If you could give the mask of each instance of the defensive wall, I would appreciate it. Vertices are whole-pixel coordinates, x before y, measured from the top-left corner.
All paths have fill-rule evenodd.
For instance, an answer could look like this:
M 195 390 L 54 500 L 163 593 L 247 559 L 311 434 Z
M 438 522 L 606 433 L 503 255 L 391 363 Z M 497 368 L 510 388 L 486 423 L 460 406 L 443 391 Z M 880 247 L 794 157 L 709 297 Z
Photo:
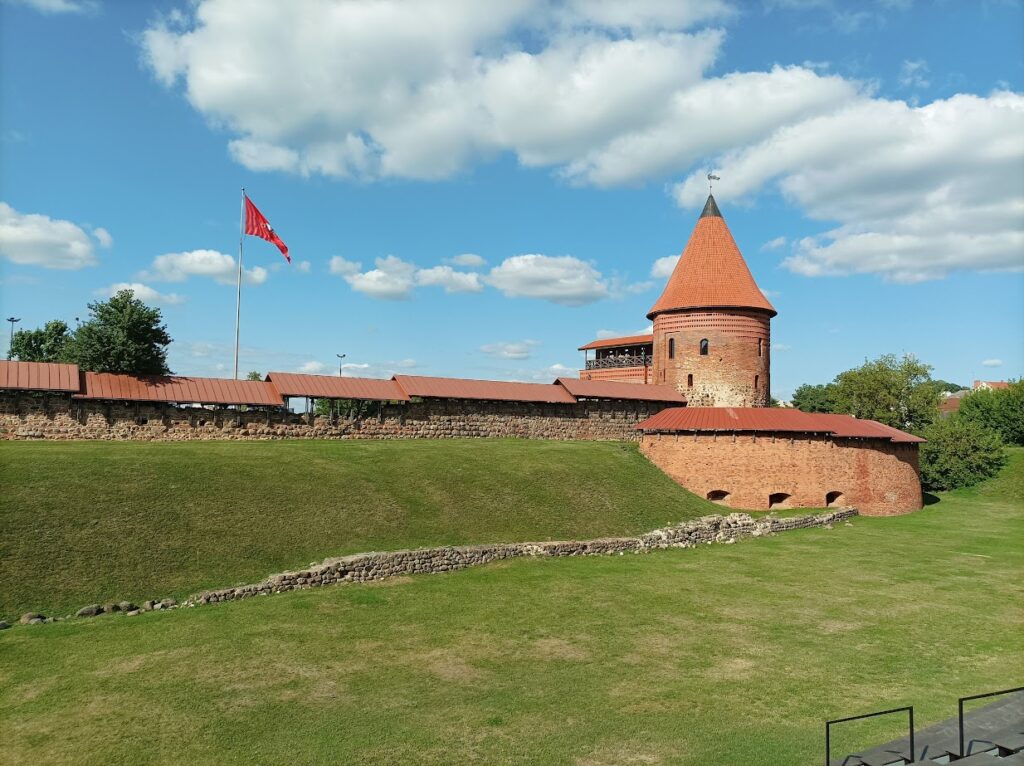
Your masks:
M 646 430 L 640 444 L 641 452 L 670 477 L 695 494 L 731 508 L 754 510 L 856 506 L 862 515 L 885 516 L 912 512 L 923 506 L 917 450 L 921 439 L 875 422 L 839 415 L 815 415 L 793 411 L 761 410 L 761 423 L 751 422 L 753 413 L 740 410 L 733 427 L 717 423 L 698 424 L 700 411 L 695 407 L 684 415 L 689 422 L 669 423 L 674 410 L 665 410 L 640 427 Z
M 291 438 L 322 439 L 426 439 L 492 437 L 568 440 L 638 440 L 637 424 L 667 406 L 656 402 L 598 401 L 563 403 L 463 400 L 427 400 L 403 402 L 368 402 L 352 417 L 294 413 L 280 408 L 191 407 L 159 402 L 76 400 L 67 394 L 0 391 L 0 439 L 185 441 L 192 440 L 270 440 Z

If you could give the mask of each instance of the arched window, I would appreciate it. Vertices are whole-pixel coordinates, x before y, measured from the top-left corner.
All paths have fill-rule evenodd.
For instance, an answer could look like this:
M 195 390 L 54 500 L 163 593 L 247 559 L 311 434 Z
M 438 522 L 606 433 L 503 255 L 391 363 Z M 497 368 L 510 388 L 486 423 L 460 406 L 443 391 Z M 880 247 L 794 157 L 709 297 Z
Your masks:
M 759 375 L 755 375 L 754 378 L 754 389 L 757 390 L 759 386 Z
M 688 373 L 687 378 L 687 387 L 692 389 L 693 385 L 693 375 Z
M 702 339 L 700 342 L 700 355 L 708 355 L 709 351 L 709 343 L 708 339 Z
M 770 509 L 788 508 L 789 504 L 790 494 L 780 492 L 776 493 L 770 494 L 768 500 Z
M 669 338 L 668 343 L 668 355 L 669 359 L 675 359 L 675 342 L 674 338 Z
M 706 496 L 709 501 L 719 504 L 727 504 L 727 499 L 730 493 L 724 490 L 713 490 L 708 492 Z
M 841 500 L 843 493 L 839 491 L 831 491 L 826 494 L 825 500 L 826 507 L 835 507 L 841 505 Z
M 763 356 L 763 339 L 758 338 L 758 355 L 759 357 Z

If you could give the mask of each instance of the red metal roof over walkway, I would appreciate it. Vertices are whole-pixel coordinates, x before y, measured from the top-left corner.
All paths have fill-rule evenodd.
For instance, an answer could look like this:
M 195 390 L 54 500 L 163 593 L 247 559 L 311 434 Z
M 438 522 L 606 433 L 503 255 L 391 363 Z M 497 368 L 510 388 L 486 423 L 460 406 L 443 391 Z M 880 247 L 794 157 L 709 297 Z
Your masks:
M 67 391 L 79 391 L 79 366 L 72 364 L 40 363 L 3 360 L 0 363 L 0 389 Z
M 175 376 L 135 376 L 107 373 L 85 372 L 83 392 L 73 395 L 78 399 L 90 399 L 235 405 L 254 405 L 283 406 L 283 398 L 271 382 Z
M 407 401 L 411 397 L 393 380 L 315 375 L 292 373 L 271 372 L 267 376 L 268 381 L 272 383 L 283 396 L 386 401 Z

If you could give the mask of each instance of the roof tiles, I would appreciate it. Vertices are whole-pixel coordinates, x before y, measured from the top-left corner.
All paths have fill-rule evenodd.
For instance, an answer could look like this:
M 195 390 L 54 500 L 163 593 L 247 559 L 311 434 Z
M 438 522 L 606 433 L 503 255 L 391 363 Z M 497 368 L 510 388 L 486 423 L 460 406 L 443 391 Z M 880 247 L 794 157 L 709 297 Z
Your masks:
M 396 375 L 393 379 L 410 397 L 489 400 L 494 401 L 515 401 L 545 403 L 575 403 L 575 398 L 559 385 L 494 381 L 418 376 Z
M 773 317 L 777 312 L 758 287 L 713 198 L 709 196 L 707 204 L 662 294 L 647 315 L 650 320 L 656 315 L 668 311 L 682 309 L 722 307 L 750 308 L 766 311 Z
M 2 360 L 0 364 L 0 389 L 70 391 L 76 391 L 80 388 L 78 365 L 70 364 L 42 363 Z
M 871 420 L 862 420 L 849 415 L 814 413 L 806 413 L 799 410 L 778 408 L 672 408 L 664 410 L 639 424 L 637 428 L 646 432 L 763 432 L 786 433 L 818 433 L 847 438 L 879 438 L 901 443 L 921 443 L 924 439 Z
M 84 388 L 73 398 L 86 399 L 238 405 L 242 404 L 251 405 L 281 406 L 283 402 L 281 395 L 273 384 L 268 382 L 209 378 L 194 378 L 179 376 L 135 376 L 107 373 L 85 372 L 83 376 Z
M 323 398 L 387 401 L 409 400 L 409 396 L 394 380 L 314 375 L 291 373 L 270 372 L 267 377 L 283 396 L 293 396 Z

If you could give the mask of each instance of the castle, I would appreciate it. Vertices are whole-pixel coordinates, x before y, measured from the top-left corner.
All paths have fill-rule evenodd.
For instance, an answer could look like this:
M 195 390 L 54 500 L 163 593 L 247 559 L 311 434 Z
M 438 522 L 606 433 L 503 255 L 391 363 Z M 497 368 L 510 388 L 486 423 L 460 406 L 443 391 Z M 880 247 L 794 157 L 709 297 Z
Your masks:
M 816 414 L 770 407 L 770 321 L 777 313 L 757 285 L 711 195 L 662 294 L 646 316 L 653 322 L 653 334 L 595 341 L 582 347 L 586 360 L 578 378 L 560 378 L 550 384 L 491 381 L 400 375 L 384 380 L 270 372 L 262 382 L 174 376 L 137 376 L 81 371 L 74 365 L 0 361 L 0 438 L 178 440 L 239 439 L 423 439 L 496 437 L 640 441 L 640 451 L 675 481 L 700 496 L 729 507 L 754 510 L 855 505 L 865 515 L 891 515 L 914 511 L 923 505 L 917 456 L 920 438 L 876 422 L 838 414 Z M 331 400 L 330 415 L 316 415 L 314 400 Z M 292 412 L 289 400 L 306 399 L 306 415 Z
M 698 222 L 662 293 L 646 316 L 653 321 L 653 334 L 600 340 L 579 347 L 586 355 L 580 379 L 670 385 L 680 392 L 691 406 L 730 407 L 767 407 L 770 401 L 770 319 L 778 314 L 758 287 L 713 197 L 709 195 Z

